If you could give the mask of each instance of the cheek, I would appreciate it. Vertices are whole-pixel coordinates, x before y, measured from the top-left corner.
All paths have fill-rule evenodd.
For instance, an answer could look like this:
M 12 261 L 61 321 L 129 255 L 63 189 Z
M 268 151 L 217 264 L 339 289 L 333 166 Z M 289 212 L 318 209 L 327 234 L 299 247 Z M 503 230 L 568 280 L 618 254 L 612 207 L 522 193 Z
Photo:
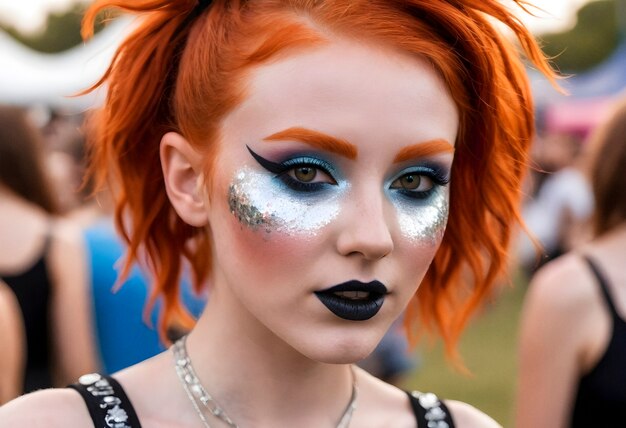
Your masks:
M 428 247 L 432 249 L 434 258 L 434 252 L 443 238 L 447 223 L 449 208 L 449 189 L 446 187 L 439 187 L 427 200 L 416 201 L 412 201 L 398 196 L 394 203 L 396 210 L 400 231 L 404 240 L 412 246 L 423 248 L 427 253 Z
M 276 267 L 281 267 L 280 271 L 300 269 L 310 262 L 321 242 L 325 239 L 322 235 L 324 227 L 331 223 L 340 213 L 339 196 L 340 190 L 330 190 L 317 197 L 300 192 L 296 192 L 288 188 L 269 174 L 260 173 L 245 167 L 236 172 L 227 190 L 227 201 L 230 214 L 228 224 L 231 235 L 234 254 L 238 254 L 247 261 L 254 260 L 259 269 L 259 274 L 266 269 L 274 278 L 278 273 Z
M 299 236 L 306 238 L 312 238 L 319 234 L 321 230 L 338 216 L 340 208 L 339 197 L 342 190 L 334 190 L 324 191 L 320 197 L 304 192 L 299 192 L 289 189 L 282 183 L 268 174 L 255 172 L 248 168 L 243 168 L 236 173 L 234 178 L 228 189 L 228 203 L 231 214 L 235 216 L 241 225 L 253 231 L 263 233 L 266 239 L 274 239 L 274 235 Z
M 429 268 L 443 238 L 447 222 L 449 207 L 449 191 L 447 187 L 443 187 L 436 190 L 428 199 L 420 201 L 414 201 L 403 198 L 394 200 L 399 230 L 402 243 L 397 248 L 401 255 L 402 268 L 397 271 L 403 271 L 403 283 L 407 285 L 401 289 L 404 294 L 406 304 L 417 290 Z
M 299 261 L 306 258 L 307 244 L 306 240 L 296 240 L 289 236 L 283 235 L 273 235 L 270 240 L 259 232 L 254 232 L 240 225 L 234 218 L 229 224 L 229 238 L 231 247 L 231 254 L 236 254 L 238 259 L 234 262 L 239 266 L 232 271 L 241 273 L 250 272 L 258 279 L 268 279 L 280 277 L 288 270 L 301 268 Z

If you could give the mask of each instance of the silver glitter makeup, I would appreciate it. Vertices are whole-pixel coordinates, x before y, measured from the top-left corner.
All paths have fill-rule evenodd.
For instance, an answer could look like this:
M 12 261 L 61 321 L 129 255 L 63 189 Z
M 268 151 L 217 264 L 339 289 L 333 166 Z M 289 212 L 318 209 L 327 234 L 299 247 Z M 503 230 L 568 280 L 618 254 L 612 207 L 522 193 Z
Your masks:
M 228 198 L 231 213 L 236 216 L 240 223 L 254 230 L 263 230 L 267 233 L 278 232 L 289 235 L 312 235 L 336 218 L 340 210 L 340 197 L 344 192 L 344 186 L 330 192 L 325 192 L 321 198 L 309 195 L 303 195 L 285 188 L 284 184 L 276 180 L 272 175 L 265 172 L 257 172 L 248 167 L 244 167 L 236 173 L 233 181 L 229 187 Z
M 398 220 L 401 232 L 406 238 L 416 244 L 437 245 L 443 237 L 447 223 L 449 208 L 449 187 L 439 187 L 435 191 L 421 206 L 412 201 L 395 199 L 394 204 L 397 208 Z

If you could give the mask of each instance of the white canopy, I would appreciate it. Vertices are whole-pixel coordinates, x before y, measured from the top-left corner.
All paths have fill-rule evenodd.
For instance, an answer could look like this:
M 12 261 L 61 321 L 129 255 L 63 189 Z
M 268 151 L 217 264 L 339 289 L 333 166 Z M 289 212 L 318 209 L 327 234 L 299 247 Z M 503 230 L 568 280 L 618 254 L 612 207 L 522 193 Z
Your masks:
M 76 111 L 82 111 L 98 105 L 103 100 L 105 93 L 104 89 L 85 96 L 77 97 L 72 96 L 95 83 L 103 74 L 110 62 L 119 44 L 132 28 L 134 20 L 128 16 L 114 21 L 89 41 L 67 51 L 56 54 L 45 54 L 34 51 L 17 42 L 4 32 L 0 31 L 0 103 L 28 106 L 39 104 Z

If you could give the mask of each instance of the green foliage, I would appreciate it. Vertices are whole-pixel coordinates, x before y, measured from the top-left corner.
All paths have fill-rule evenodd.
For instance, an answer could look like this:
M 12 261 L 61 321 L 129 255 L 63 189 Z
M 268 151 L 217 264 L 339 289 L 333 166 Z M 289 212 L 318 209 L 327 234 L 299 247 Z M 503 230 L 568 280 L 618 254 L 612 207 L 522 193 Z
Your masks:
M 546 54 L 553 58 L 553 63 L 564 73 L 585 71 L 600 63 L 610 55 L 619 43 L 619 35 L 617 13 L 617 0 L 602 0 L 589 3 L 580 9 L 577 15 L 578 21 L 574 28 L 565 32 L 545 35 L 540 38 L 543 44 L 543 49 Z
M 44 29 L 38 33 L 31 35 L 22 34 L 12 26 L 0 24 L 0 27 L 10 35 L 23 44 L 35 50 L 46 53 L 57 53 L 71 48 L 81 43 L 80 29 L 82 17 L 85 9 L 84 4 L 74 4 L 69 10 L 59 13 L 55 13 L 48 15 Z M 96 26 L 96 31 L 100 30 L 102 25 Z

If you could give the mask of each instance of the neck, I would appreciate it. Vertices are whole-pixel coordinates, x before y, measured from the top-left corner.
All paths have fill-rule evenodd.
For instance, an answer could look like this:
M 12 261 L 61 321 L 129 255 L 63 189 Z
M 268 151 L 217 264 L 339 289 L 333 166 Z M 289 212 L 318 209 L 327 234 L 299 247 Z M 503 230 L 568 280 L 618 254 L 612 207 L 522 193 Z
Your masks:
M 285 343 L 264 327 L 240 306 L 235 308 L 227 297 L 222 298 L 218 288 L 214 288 L 205 312 L 187 341 L 187 348 L 195 370 L 203 386 L 220 404 L 228 414 L 240 427 L 297 426 L 335 427 L 349 402 L 352 392 L 352 376 L 348 365 L 324 364 L 307 358 Z

